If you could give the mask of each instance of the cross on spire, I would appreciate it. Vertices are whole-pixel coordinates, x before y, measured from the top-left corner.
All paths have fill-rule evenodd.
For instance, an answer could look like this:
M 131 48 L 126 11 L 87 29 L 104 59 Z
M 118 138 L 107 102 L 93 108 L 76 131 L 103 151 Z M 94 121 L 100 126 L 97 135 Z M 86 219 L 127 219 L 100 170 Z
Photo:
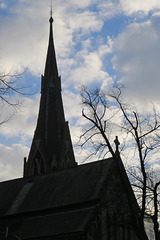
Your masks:
M 51 0 L 50 9 L 50 17 L 52 17 L 53 13 L 53 4 L 52 0 Z
M 115 150 L 116 155 L 119 155 L 119 147 L 120 143 L 118 139 L 118 136 L 116 136 L 114 142 L 116 146 L 116 152 Z

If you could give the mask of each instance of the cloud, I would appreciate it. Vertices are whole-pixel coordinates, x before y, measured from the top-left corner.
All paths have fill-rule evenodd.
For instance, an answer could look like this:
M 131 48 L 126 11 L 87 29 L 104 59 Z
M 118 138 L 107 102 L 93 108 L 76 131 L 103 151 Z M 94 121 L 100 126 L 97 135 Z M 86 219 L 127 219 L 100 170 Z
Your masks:
M 13 178 L 13 176 L 16 178 L 22 177 L 23 173 L 23 160 L 26 155 L 28 155 L 28 148 L 20 144 L 16 144 L 9 146 L 10 147 L 0 144 L 0 150 L 1 154 L 0 159 L 0 181 L 8 180 Z
M 0 44 L 0 49 L 1 65 L 8 71 L 13 68 L 21 70 L 27 67 L 33 75 L 38 75 L 43 72 L 44 66 L 44 61 L 47 49 L 49 25 L 48 20 L 49 16 L 47 3 L 43 1 L 34 2 L 29 0 L 27 3 L 19 0 L 11 4 L 7 1 L 9 15 L 0 16 L 1 25 L 0 26 L 1 35 Z M 80 33 L 90 34 L 92 32 L 100 31 L 102 27 L 103 22 L 94 11 L 87 10 L 91 3 L 91 1 L 85 1 L 81 4 L 71 0 L 62 4 L 60 0 L 55 6 L 55 11 L 54 20 L 55 18 L 54 26 L 54 30 L 56 50 L 59 59 L 59 56 L 67 58 L 72 54 L 75 46 L 75 34 Z
M 38 114 L 39 98 L 39 94 L 32 99 L 30 98 L 23 98 L 23 103 L 19 110 L 16 113 L 15 111 L 15 115 L 5 124 L 2 124 L 0 128 L 0 134 L 6 137 L 7 138 L 16 136 L 20 135 L 19 136 L 24 139 L 24 136 L 31 137 L 33 136 L 33 134 L 35 127 Z M 10 116 L 11 112 L 10 107 L 5 106 L 5 114 L 6 116 Z
M 64 86 L 71 85 L 75 87 L 76 88 L 81 85 L 90 85 L 96 83 L 103 83 L 103 81 L 106 87 L 109 82 L 113 80 L 112 79 L 106 71 L 106 70 L 103 63 L 104 59 L 112 52 L 112 48 L 108 42 L 107 43 L 100 43 L 100 44 L 97 48 L 93 48 L 92 41 L 88 40 L 86 40 L 81 42 L 82 49 L 75 54 L 74 60 L 71 62 L 70 66 L 64 66 L 63 70 L 66 81 Z M 110 41 L 109 38 L 108 41 Z
M 75 93 L 70 90 L 64 90 L 62 93 L 63 101 L 64 105 L 64 109 L 66 117 L 66 120 L 71 122 L 75 120 L 74 119 L 81 117 L 81 112 L 80 99 L 79 94 Z M 73 103 L 73 98 L 74 100 L 74 106 Z
M 106 1 L 102 0 L 104 1 L 99 1 L 98 5 L 98 9 L 100 9 L 100 16 L 98 17 L 103 18 L 109 19 L 118 15 L 121 13 L 122 13 L 122 8 L 118 0 L 117 1 L 115 0 L 116 1 L 110 0 L 104 0 Z
M 100 82 L 104 79 L 106 78 L 106 72 L 102 70 L 102 62 L 100 58 L 96 52 L 91 52 L 87 54 L 83 54 L 83 51 L 79 56 L 80 62 L 79 60 L 80 65 L 74 69 L 72 71 L 70 80 L 73 82 L 81 84 L 85 84 L 87 81 L 87 85 L 94 82 Z M 76 79 L 75 77 L 76 75 Z
M 114 68 L 118 73 L 120 77 L 121 81 L 125 82 L 130 89 L 134 92 L 141 96 L 148 96 L 148 98 L 159 97 L 160 80 L 159 82 L 160 70 L 159 66 L 160 58 L 159 54 L 160 50 L 159 40 L 160 42 L 160 31 L 159 27 L 160 16 L 157 15 L 152 17 L 150 21 L 148 21 L 141 23 L 133 23 L 128 26 L 123 33 L 122 32 L 115 41 L 113 45 L 113 49 L 115 54 L 112 60 Z
M 7 6 L 5 3 L 0 3 L 0 8 L 5 9 Z
M 80 1 L 70 0 L 68 1 L 70 6 L 68 7 L 77 8 L 85 8 L 89 6 L 94 2 L 96 1 L 94 0 L 88 0 Z
M 93 12 L 89 11 L 84 11 L 86 12 L 77 13 L 75 12 L 74 16 L 71 17 L 69 21 L 69 25 L 73 31 L 80 31 L 84 34 L 85 33 L 90 33 L 92 31 L 100 31 L 103 25 L 103 21 L 97 17 L 97 14 Z
M 139 13 L 140 11 L 144 13 L 144 14 L 148 14 L 151 11 L 155 10 L 160 9 L 160 4 L 159 0 L 155 0 L 149 1 L 151 0 L 144 0 L 146 1 L 142 0 L 120 0 L 120 3 L 123 10 L 126 15 L 130 15 L 134 13 Z
M 139 17 L 141 18 L 147 15 L 152 11 L 153 12 L 159 10 L 160 10 L 160 4 L 159 0 L 151 0 L 153 1 L 147 0 L 106 0 L 102 0 L 97 3 L 97 6 L 100 10 L 101 18 L 104 18 L 109 19 L 118 15 L 123 14 L 126 16 L 130 16 Z

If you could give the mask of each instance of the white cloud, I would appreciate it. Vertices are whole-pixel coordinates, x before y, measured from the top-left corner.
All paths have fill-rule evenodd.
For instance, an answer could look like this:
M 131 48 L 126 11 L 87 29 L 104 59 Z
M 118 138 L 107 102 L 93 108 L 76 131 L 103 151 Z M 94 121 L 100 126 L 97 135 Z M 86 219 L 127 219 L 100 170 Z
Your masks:
M 49 16 L 47 3 L 42 1 L 35 2 L 29 0 L 26 5 L 26 1 L 18 1 L 14 4 L 8 5 L 9 16 L 4 17 L 0 17 L 1 24 L 0 27 L 1 34 L 0 45 L 0 49 L 1 65 L 8 71 L 12 68 L 19 69 L 23 69 L 27 67 L 32 73 L 38 75 L 43 72 L 48 40 L 48 35 L 49 25 L 48 20 Z M 85 1 L 80 4 L 71 0 L 66 2 L 58 1 L 55 5 L 55 15 L 54 30 L 56 50 L 58 58 L 69 57 L 73 52 L 75 44 L 74 39 L 76 32 L 89 34 L 94 31 L 100 31 L 104 22 L 95 15 L 97 14 L 84 8 L 90 7 L 91 1 Z M 79 12 L 79 8 L 81 8 L 81 12 Z
M 30 150 L 24 146 L 20 145 L 22 144 L 13 145 L 9 147 L 8 147 L 4 145 L 0 144 L 0 150 L 1 154 L 0 159 L 0 181 L 9 180 L 7 179 L 12 179 L 14 175 L 15 178 L 22 177 L 23 173 L 23 161 L 24 157 L 28 154 L 28 150 Z
M 159 10 L 160 10 L 160 4 L 159 0 L 151 0 L 153 1 L 147 0 L 105 0 L 100 0 L 97 5 L 100 10 L 101 17 L 104 18 L 109 19 L 123 13 L 124 15 L 129 16 L 133 16 L 142 18 L 147 15 L 148 15 L 148 13 L 152 11 L 155 12 Z
M 109 19 L 116 16 L 121 13 L 122 13 L 122 8 L 118 0 L 101 0 L 103 1 L 99 1 L 98 6 L 98 7 L 100 10 L 100 16 L 98 17 Z
M 0 3 L 0 8 L 5 9 L 7 6 L 5 3 Z
M 91 0 L 85 0 L 81 1 L 69 0 L 70 8 L 72 5 L 72 8 L 85 8 L 92 4 L 92 3 L 96 1 L 94 0 L 95 1 Z
M 150 98 L 159 96 L 160 80 L 159 82 L 160 70 L 159 66 L 160 58 L 159 54 L 160 50 L 160 44 L 159 46 L 160 38 L 160 31 L 159 26 L 160 16 L 153 16 L 150 21 L 142 23 L 133 23 L 129 25 L 123 33 L 119 35 L 119 37 L 114 41 L 113 48 L 115 52 L 115 55 L 113 59 L 113 65 L 115 69 L 120 75 L 121 81 L 123 81 L 131 88 L 132 92 L 139 93 L 141 97 L 144 95 Z
M 128 15 L 141 11 L 145 14 L 148 14 L 150 10 L 151 11 L 156 10 L 156 9 L 160 9 L 160 4 L 159 0 L 144 0 L 146 1 L 142 0 L 120 0 L 120 5 L 121 3 L 122 8 L 126 15 Z
M 87 85 L 94 82 L 100 82 L 104 79 L 106 78 L 106 72 L 102 70 L 102 62 L 97 53 L 95 52 L 90 52 L 92 53 L 88 53 L 88 55 L 82 53 L 81 57 L 83 58 L 83 62 L 81 62 L 81 65 L 71 72 L 71 80 L 76 82 L 77 83 L 85 84 L 87 81 Z M 76 75 L 76 79 L 75 77 Z
M 76 87 L 83 84 L 85 85 L 89 85 L 93 83 L 100 83 L 105 82 L 106 87 L 108 83 L 108 81 L 112 80 L 109 75 L 104 68 L 103 61 L 106 56 L 111 53 L 111 46 L 108 45 L 110 44 L 103 44 L 101 43 L 97 50 L 93 50 L 93 46 L 92 48 L 91 43 L 88 39 L 87 41 L 82 42 L 82 50 L 80 51 L 75 55 L 74 62 L 68 72 L 68 70 L 67 69 L 68 76 L 66 75 L 67 80 L 67 84 L 73 84 L 74 83 Z
M 32 137 L 35 127 L 38 114 L 39 99 L 39 95 L 36 95 L 34 99 L 26 98 L 22 99 L 24 100 L 23 104 L 20 109 L 20 110 L 17 111 L 10 121 L 9 120 L 6 124 L 2 124 L 0 128 L 0 134 L 6 136 L 7 138 L 16 136 L 21 135 L 21 136 L 24 140 L 24 136 Z M 5 107 L 5 112 L 6 116 L 10 116 L 10 107 Z
M 68 90 L 64 90 L 64 92 L 62 92 L 62 94 L 64 105 L 64 109 L 66 117 L 67 118 L 65 119 L 71 123 L 73 119 L 74 122 L 74 119 L 79 118 L 81 115 L 81 108 L 80 103 L 79 94 L 73 93 L 72 91 Z M 74 101 L 74 105 L 73 103 Z
M 88 11 L 84 11 L 86 12 L 78 13 L 75 12 L 74 16 L 71 17 L 69 21 L 69 25 L 73 31 L 82 31 L 82 33 L 89 33 L 91 31 L 100 31 L 103 25 L 103 21 L 97 17 L 96 13 L 95 13 Z

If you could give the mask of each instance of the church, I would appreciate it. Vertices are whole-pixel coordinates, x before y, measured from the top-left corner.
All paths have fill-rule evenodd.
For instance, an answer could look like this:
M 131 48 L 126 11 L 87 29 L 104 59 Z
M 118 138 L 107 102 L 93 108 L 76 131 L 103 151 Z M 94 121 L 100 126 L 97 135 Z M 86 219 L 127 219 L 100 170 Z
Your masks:
M 100 240 L 148 240 L 145 232 L 140 226 L 139 216 L 140 210 L 135 197 L 119 154 L 117 149 L 114 157 L 94 162 L 78 165 L 75 160 L 73 148 L 68 123 L 65 118 L 61 93 L 61 79 L 58 74 L 57 64 L 53 36 L 53 19 L 51 15 L 49 22 L 50 24 L 49 41 L 44 74 L 41 79 L 41 96 L 37 123 L 28 158 L 24 158 L 24 174 L 22 178 L 6 181 L 0 183 L 0 239 L 3 240 Z

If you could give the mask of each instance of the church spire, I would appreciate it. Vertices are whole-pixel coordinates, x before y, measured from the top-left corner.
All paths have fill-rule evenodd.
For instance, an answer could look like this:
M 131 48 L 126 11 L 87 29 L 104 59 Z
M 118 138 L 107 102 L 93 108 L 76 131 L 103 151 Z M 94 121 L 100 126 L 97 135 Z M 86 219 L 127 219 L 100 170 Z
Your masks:
M 50 28 L 49 39 L 48 49 L 46 61 L 45 71 L 44 73 L 45 77 L 49 78 L 50 81 L 52 81 L 52 82 L 48 82 L 45 84 L 56 84 L 56 81 L 58 77 L 58 74 L 57 65 L 55 51 L 53 39 L 53 31 L 52 26 L 53 20 L 52 15 L 49 20 L 50 24 Z
M 57 64 L 55 51 L 53 37 L 53 31 L 52 26 L 53 22 L 52 13 L 51 9 L 51 16 L 49 20 L 50 24 L 49 41 L 47 54 L 44 75 L 41 80 L 41 97 L 38 117 L 37 124 L 28 159 L 28 161 L 25 160 L 24 167 L 24 176 L 28 176 L 35 175 L 42 173 L 53 171 L 57 169 L 67 168 L 76 165 L 70 135 L 68 124 L 65 120 L 63 105 L 61 94 L 61 79 L 58 74 Z

